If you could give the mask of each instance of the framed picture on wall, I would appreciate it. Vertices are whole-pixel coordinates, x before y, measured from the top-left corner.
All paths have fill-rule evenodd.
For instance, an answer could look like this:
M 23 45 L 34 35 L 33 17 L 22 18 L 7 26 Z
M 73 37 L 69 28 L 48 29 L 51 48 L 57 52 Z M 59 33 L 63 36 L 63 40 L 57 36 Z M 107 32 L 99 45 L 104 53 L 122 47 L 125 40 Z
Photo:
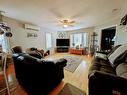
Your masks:
M 27 33 L 27 37 L 38 37 L 37 33 Z

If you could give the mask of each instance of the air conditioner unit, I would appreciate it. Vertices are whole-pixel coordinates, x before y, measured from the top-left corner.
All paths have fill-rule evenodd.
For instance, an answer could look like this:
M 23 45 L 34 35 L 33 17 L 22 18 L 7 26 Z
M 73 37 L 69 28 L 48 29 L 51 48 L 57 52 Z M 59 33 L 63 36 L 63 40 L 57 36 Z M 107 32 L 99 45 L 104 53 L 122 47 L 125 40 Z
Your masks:
M 38 26 L 28 24 L 24 24 L 25 29 L 37 31 L 41 30 L 40 29 L 40 27 Z

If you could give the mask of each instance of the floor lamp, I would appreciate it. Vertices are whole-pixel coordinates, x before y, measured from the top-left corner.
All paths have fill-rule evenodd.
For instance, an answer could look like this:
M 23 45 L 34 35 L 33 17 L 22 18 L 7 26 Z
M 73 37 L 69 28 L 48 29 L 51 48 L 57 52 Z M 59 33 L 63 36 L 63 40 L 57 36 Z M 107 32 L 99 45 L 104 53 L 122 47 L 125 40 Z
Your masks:
M 2 70 L 3 74 L 5 80 L 6 86 L 3 90 L 0 91 L 1 92 L 7 89 L 7 91 L 8 95 L 11 95 L 10 92 L 8 80 L 6 73 L 6 70 L 7 66 L 6 68 L 7 64 L 7 59 L 8 53 L 4 53 L 3 52 L 2 57 L 3 71 Z M 0 24 L 0 32 L 1 36 L 2 34 L 6 34 L 4 35 L 8 38 L 12 37 L 12 33 L 7 31 L 10 31 L 10 28 L 6 26 L 5 26 L 2 24 Z M 8 42 L 6 43 L 9 44 L 9 51 L 10 49 L 10 44 L 9 40 L 11 39 L 7 39 Z

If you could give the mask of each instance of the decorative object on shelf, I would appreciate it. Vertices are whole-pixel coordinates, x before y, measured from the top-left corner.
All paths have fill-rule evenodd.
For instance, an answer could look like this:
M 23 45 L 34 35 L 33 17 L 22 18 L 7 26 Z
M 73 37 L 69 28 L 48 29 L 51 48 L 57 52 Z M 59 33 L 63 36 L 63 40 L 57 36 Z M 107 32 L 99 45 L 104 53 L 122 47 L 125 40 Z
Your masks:
M 76 49 L 79 49 L 79 45 L 76 45 Z
M 72 43 L 72 46 L 75 47 L 75 43 Z
M 91 36 L 91 44 L 89 48 L 90 49 L 90 53 L 93 54 L 97 49 L 96 50 L 97 44 L 97 40 L 98 42 L 97 37 L 98 36 L 97 33 L 93 32 L 93 34 Z
M 27 33 L 27 37 L 38 37 L 37 33 Z
M 80 44 L 80 48 L 82 48 L 82 44 Z
M 6 37 L 12 37 L 12 33 L 11 32 L 7 32 L 5 33 Z
M 64 20 L 60 20 L 61 25 L 62 23 L 63 28 L 66 28 L 70 26 L 73 26 L 75 22 L 74 20 L 62 19 Z

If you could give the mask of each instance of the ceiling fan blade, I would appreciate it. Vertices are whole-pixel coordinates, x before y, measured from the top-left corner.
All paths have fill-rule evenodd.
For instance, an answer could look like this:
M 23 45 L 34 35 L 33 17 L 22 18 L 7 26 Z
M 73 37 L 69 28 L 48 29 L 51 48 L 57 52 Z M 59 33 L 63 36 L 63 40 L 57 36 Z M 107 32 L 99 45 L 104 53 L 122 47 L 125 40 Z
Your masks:
M 85 15 L 90 11 L 85 11 L 84 13 L 84 10 L 81 10 L 75 14 L 69 17 L 72 19 L 75 19 L 81 17 L 85 17 Z
M 70 21 L 70 23 L 75 23 L 75 21 Z
M 62 14 L 56 10 L 50 9 L 49 10 L 50 12 L 54 14 L 57 18 L 63 18 Z

